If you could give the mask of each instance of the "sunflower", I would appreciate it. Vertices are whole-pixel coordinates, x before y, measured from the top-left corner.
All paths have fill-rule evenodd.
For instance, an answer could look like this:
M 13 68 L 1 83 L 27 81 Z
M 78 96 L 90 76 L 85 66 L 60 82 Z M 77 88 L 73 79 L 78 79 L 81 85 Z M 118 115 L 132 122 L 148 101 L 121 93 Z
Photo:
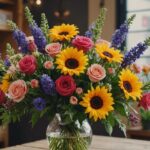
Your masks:
M 122 62 L 123 58 L 123 56 L 120 52 L 119 50 L 115 50 L 114 48 L 110 48 L 108 44 L 104 43 L 100 44 L 97 44 L 96 46 L 96 50 L 100 58 L 105 59 L 110 62 L 118 62 L 118 63 Z
M 53 41 L 63 41 L 65 40 L 70 41 L 74 36 L 78 34 L 78 29 L 75 25 L 63 24 L 59 26 L 55 26 L 51 29 L 50 30 L 49 36 L 52 40 Z
M 79 75 L 80 73 L 84 73 L 84 71 L 86 67 L 87 63 L 88 65 L 88 60 L 87 56 L 82 52 L 84 51 L 78 51 L 77 48 L 69 47 L 67 48 L 62 51 L 61 52 L 56 59 L 56 62 L 55 62 L 58 66 L 57 65 L 57 69 L 60 69 L 62 73 L 66 75 L 67 74 L 72 75 L 70 76 L 75 75 Z
M 9 79 L 10 81 L 10 75 L 9 74 L 5 74 L 2 79 L 1 83 L 0 88 L 4 93 L 6 93 L 8 89 L 10 84 Z
M 108 93 L 108 91 L 105 87 L 101 87 L 101 89 L 98 85 L 95 89 L 93 88 L 89 91 L 88 91 L 83 98 L 83 100 L 79 103 L 84 107 L 86 107 L 85 113 L 89 113 L 89 117 L 91 118 L 93 117 L 96 122 L 99 119 L 105 119 L 109 112 L 113 110 L 114 109 L 112 105 L 114 104 L 113 100 L 112 95 L 111 93 Z
M 126 98 L 129 99 L 129 97 L 133 98 L 133 100 L 137 100 L 136 99 L 141 97 L 142 93 L 142 82 L 140 82 L 139 78 L 133 73 L 128 69 L 123 69 L 119 77 L 120 80 L 119 83 L 120 88 L 122 89 L 124 93 Z

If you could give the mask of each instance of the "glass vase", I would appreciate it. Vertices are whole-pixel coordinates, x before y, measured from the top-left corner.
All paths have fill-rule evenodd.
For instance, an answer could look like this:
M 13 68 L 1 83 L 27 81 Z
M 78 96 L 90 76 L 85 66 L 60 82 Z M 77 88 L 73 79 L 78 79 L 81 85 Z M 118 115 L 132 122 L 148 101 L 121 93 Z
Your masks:
M 56 114 L 56 115 L 50 124 L 48 125 L 46 133 L 49 146 L 49 150 L 88 150 L 89 147 L 91 143 L 92 139 L 92 130 L 90 125 L 87 120 L 84 120 L 81 125 L 78 120 L 69 124 L 65 124 L 63 123 L 59 114 Z

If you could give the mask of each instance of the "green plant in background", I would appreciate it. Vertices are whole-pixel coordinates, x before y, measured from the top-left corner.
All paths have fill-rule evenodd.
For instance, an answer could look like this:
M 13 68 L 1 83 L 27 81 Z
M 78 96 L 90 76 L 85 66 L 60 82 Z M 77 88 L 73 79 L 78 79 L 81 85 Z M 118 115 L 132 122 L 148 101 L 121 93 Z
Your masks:
M 145 121 L 148 120 L 150 121 L 150 110 L 146 110 L 143 108 L 140 109 L 140 113 L 143 121 L 144 119 Z

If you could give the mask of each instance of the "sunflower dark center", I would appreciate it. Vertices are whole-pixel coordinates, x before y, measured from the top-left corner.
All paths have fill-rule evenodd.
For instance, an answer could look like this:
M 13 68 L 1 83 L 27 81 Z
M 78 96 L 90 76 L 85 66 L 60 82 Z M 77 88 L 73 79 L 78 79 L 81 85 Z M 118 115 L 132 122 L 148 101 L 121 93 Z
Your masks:
M 123 81 L 123 85 L 125 89 L 129 92 L 132 92 L 132 88 L 131 84 L 127 81 Z
M 96 109 L 100 109 L 103 105 L 103 101 L 99 96 L 95 96 L 91 99 L 90 103 L 92 108 Z
M 65 35 L 65 36 L 69 34 L 68 32 L 62 31 L 64 32 L 60 32 L 59 35 Z
M 111 58 L 113 58 L 113 55 L 110 53 L 106 51 L 104 51 L 103 54 L 108 57 Z
M 74 69 L 78 67 L 79 66 L 79 62 L 75 59 L 73 58 L 71 58 L 67 60 L 66 59 L 65 66 L 70 69 Z

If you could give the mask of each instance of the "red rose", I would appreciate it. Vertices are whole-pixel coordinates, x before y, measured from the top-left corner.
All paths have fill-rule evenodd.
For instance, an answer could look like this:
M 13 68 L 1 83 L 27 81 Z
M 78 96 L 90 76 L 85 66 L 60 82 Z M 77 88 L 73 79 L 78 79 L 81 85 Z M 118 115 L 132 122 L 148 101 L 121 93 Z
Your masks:
M 146 110 L 150 110 L 150 93 L 145 93 L 147 94 L 144 94 L 141 100 L 139 105 L 141 106 Z
M 61 76 L 57 79 L 55 83 L 56 83 L 56 89 L 59 94 L 63 96 L 68 96 L 72 95 L 76 88 L 76 84 L 74 80 L 71 76 L 67 75 L 68 76 Z
M 31 55 L 26 55 L 26 56 L 22 58 L 19 62 L 19 67 L 20 71 L 24 73 L 29 75 L 34 73 L 36 71 L 36 67 L 37 65 L 35 57 Z
M 2 104 L 6 101 L 4 92 L 0 89 L 0 104 Z
M 85 53 L 89 51 L 89 49 L 91 49 L 92 48 L 94 44 L 92 40 L 90 38 L 82 36 L 76 36 L 76 38 L 72 40 L 72 45 L 76 47 L 80 50 L 83 50 Z

